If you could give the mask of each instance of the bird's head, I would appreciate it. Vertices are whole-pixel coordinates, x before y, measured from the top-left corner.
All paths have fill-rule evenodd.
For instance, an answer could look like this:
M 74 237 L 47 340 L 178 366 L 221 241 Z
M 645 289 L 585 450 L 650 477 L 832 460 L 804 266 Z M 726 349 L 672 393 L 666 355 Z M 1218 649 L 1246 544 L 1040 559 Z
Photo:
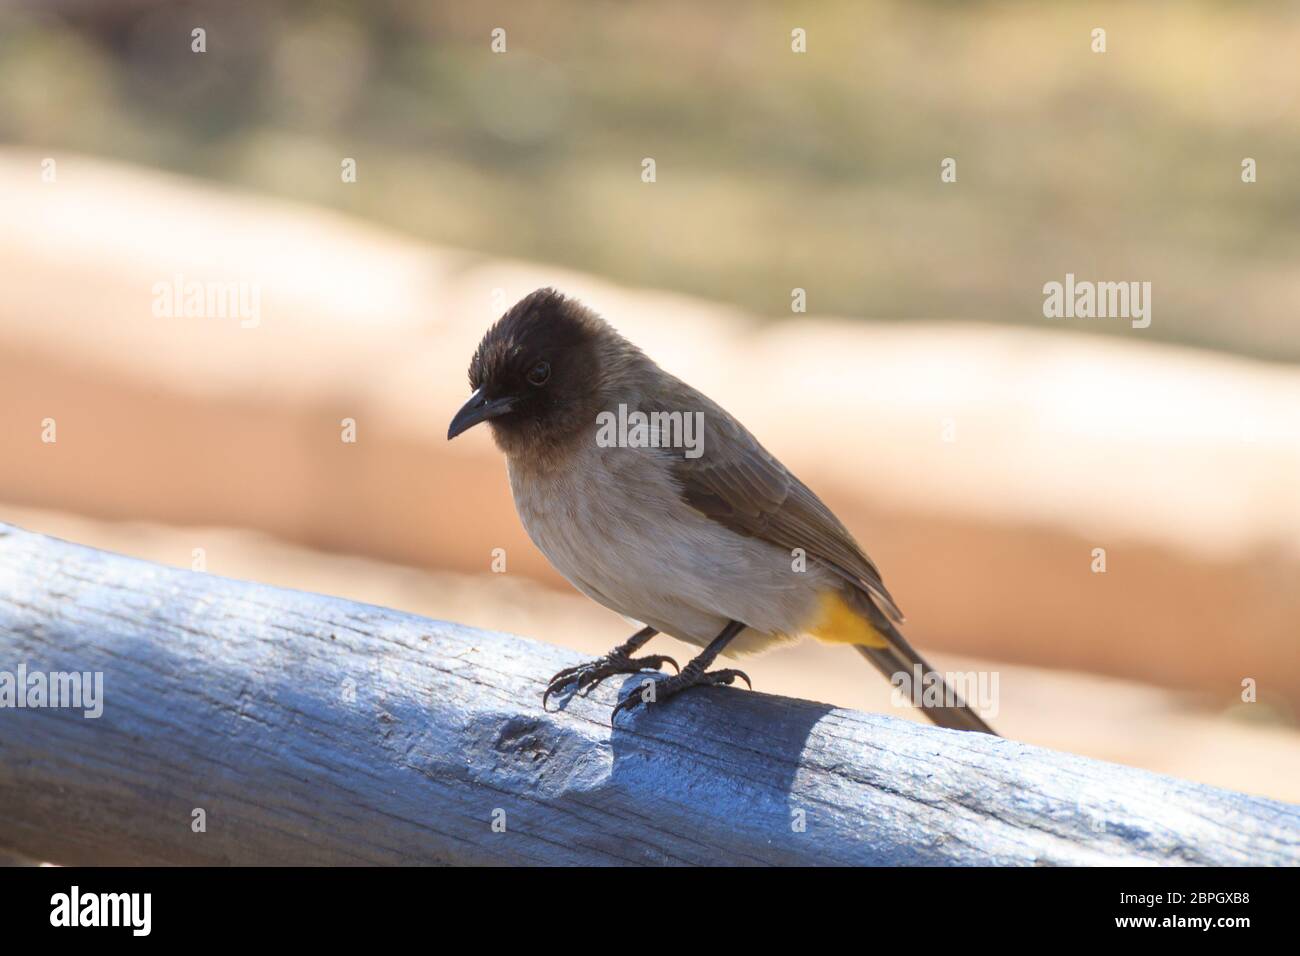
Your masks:
M 497 444 L 509 454 L 533 447 L 557 445 L 594 426 L 610 364 L 605 357 L 620 346 L 631 348 L 603 320 L 577 302 L 549 288 L 537 290 L 516 303 L 487 331 L 475 352 L 468 372 L 473 394 L 452 419 L 448 432 L 449 440 L 481 422 L 488 421 Z

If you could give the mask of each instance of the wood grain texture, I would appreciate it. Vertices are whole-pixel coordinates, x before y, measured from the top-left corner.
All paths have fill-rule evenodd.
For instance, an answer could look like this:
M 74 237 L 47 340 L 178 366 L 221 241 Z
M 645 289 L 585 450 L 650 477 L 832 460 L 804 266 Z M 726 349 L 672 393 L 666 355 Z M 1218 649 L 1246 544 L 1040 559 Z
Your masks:
M 539 704 L 545 677 L 576 659 L 561 648 L 353 602 L 182 571 L 69 544 L 0 524 L 0 671 L 102 671 L 105 703 L 98 720 L 71 709 L 0 709 L 0 847 L 61 863 L 289 864 L 1295 864 L 1300 861 L 1300 808 L 1003 740 L 730 688 L 697 691 L 608 726 L 620 680 L 549 714 Z M 206 813 L 206 833 L 190 828 L 195 808 Z M 491 827 L 504 811 L 505 832 Z

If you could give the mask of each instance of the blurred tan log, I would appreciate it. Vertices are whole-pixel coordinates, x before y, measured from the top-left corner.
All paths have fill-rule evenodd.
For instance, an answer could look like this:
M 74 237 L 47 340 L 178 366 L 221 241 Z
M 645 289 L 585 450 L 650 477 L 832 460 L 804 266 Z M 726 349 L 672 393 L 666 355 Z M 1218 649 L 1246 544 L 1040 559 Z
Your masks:
M 0 265 L 7 283 L 0 305 L 0 499 L 102 517 L 255 527 L 309 545 L 460 571 L 485 571 L 494 547 L 506 548 L 510 572 L 560 584 L 518 527 L 500 460 L 484 434 L 446 444 L 445 424 L 467 389 L 464 370 L 476 339 L 503 307 L 538 285 L 555 285 L 597 308 L 664 365 L 729 407 L 830 502 L 881 565 L 920 646 L 1205 690 L 1223 706 L 1239 701 L 1243 680 L 1257 680 L 1260 704 L 1284 718 L 1300 703 L 1300 494 L 1300 370 L 1188 350 L 1093 338 L 1054 327 L 1038 332 L 939 322 L 874 325 L 820 318 L 763 326 L 732 310 L 672 295 L 617 289 L 590 277 L 538 265 L 495 261 L 413 242 L 333 214 L 72 155 L 59 156 L 59 182 L 42 184 L 38 152 L 0 151 L 0 204 L 11 227 L 0 232 Z M 181 279 L 256 284 L 261 313 L 254 329 L 234 319 L 155 317 L 154 289 Z M 356 420 L 357 443 L 340 441 L 343 419 Z M 57 443 L 41 441 L 47 418 L 57 425 Z M 1096 549 L 1105 549 L 1106 572 L 1093 573 Z

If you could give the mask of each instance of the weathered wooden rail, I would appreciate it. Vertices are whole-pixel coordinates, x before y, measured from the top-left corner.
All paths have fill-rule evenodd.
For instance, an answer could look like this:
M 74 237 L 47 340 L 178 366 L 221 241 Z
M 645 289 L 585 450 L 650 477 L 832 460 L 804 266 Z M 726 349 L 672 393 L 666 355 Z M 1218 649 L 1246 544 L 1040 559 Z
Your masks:
M 609 727 L 618 681 L 551 714 L 539 707 L 543 678 L 576 658 L 560 648 L 347 601 L 182 571 L 81 547 L 0 525 L 0 673 L 102 672 L 104 713 L 96 719 L 70 708 L 0 708 L 0 846 L 27 856 L 67 863 L 921 864 L 1294 864 L 1300 861 L 1300 808 L 1008 741 L 735 689 L 702 690 Z

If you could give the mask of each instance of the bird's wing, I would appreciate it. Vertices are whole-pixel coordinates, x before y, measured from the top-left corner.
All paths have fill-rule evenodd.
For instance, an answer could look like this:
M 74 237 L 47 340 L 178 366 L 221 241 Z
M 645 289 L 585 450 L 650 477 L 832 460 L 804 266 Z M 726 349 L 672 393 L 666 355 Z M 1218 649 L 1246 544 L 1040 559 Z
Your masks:
M 674 457 L 670 460 L 684 500 L 697 510 L 736 533 L 764 540 L 787 550 L 798 548 L 874 598 L 892 621 L 901 622 L 904 618 L 884 585 L 878 569 L 828 507 L 728 413 L 701 395 L 694 407 L 705 409 L 702 453 L 699 458 Z

